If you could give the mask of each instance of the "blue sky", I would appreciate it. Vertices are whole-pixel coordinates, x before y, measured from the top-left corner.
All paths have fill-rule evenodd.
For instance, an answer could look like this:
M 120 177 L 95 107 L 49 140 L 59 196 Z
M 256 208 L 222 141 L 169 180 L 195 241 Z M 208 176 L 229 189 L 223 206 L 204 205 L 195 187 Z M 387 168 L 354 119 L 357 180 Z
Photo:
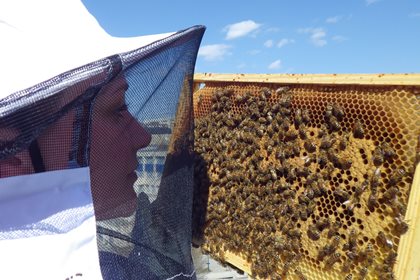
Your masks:
M 203 25 L 207 27 L 200 49 L 196 67 L 196 73 L 208 72 L 219 73 L 420 73 L 420 0 L 303 0 L 285 1 L 281 0 L 241 1 L 232 0 L 194 1 L 169 1 L 159 0 L 147 1 L 125 0 L 115 1 L 83 0 L 84 4 L 109 34 L 120 37 L 137 36 L 178 31 L 194 25 Z

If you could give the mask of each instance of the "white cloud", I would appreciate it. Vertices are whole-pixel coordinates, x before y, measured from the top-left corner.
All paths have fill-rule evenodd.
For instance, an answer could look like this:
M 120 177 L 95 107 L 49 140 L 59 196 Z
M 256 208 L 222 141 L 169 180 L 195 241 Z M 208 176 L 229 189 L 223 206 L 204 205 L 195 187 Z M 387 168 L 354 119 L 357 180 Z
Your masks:
M 333 16 L 335 17 L 330 17 L 326 19 L 326 23 L 328 23 L 332 24 L 336 23 L 342 19 L 342 16 Z
M 408 16 L 411 17 L 420 17 L 420 12 L 416 12 L 418 13 L 412 13 Z
M 282 47 L 288 44 L 294 43 L 295 42 L 294 39 L 290 39 L 285 38 L 281 39 L 277 44 L 277 47 L 281 48 Z
M 281 64 L 281 60 L 276 60 L 272 62 L 268 67 L 268 69 L 273 70 L 280 69 L 282 65 Z
M 264 44 L 265 47 L 270 48 L 272 47 L 274 43 L 273 44 L 273 40 L 269 39 L 271 40 L 267 40 Z
M 310 39 L 312 44 L 318 47 L 321 47 L 327 44 L 327 42 L 325 38 L 326 36 L 326 31 L 322 28 L 302 28 L 304 29 L 299 29 L 298 32 L 302 33 L 306 33 L 310 34 Z
M 204 60 L 209 61 L 223 60 L 224 56 L 232 54 L 228 51 L 231 47 L 230 45 L 220 44 L 213 44 L 211 45 L 205 45 L 200 47 L 199 49 L 198 56 L 204 58 Z
M 348 40 L 348 38 L 340 35 L 335 35 L 337 36 L 333 36 L 331 39 L 336 42 L 343 42 Z
M 229 40 L 245 36 L 253 32 L 258 30 L 261 26 L 261 24 L 259 24 L 251 20 L 246 20 L 248 21 L 244 21 L 232 24 L 226 26 L 223 30 L 227 33 L 225 39 Z
M 378 2 L 382 0 L 365 0 L 366 5 L 369 6 L 370 5 Z

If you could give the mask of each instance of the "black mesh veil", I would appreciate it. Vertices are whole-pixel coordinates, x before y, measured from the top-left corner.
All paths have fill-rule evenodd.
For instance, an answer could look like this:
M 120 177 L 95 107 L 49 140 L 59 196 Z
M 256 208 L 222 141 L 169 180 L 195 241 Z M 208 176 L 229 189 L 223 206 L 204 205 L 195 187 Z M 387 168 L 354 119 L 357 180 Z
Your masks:
M 65 73 L 25 90 L 12 94 L 0 101 L 0 178 L 41 172 L 89 166 L 92 194 L 97 222 L 97 232 L 99 255 L 103 279 L 195 279 L 195 273 L 191 255 L 191 221 L 193 182 L 192 147 L 193 143 L 192 92 L 192 80 L 197 52 L 205 27 L 195 26 L 136 50 L 108 57 Z

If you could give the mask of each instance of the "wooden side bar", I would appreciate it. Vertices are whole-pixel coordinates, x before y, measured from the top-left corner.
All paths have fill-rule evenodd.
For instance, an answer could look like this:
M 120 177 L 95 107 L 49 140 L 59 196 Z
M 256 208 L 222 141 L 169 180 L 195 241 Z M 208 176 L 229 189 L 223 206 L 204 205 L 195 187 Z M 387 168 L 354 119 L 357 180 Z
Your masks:
M 419 258 L 420 250 L 420 163 L 417 165 L 410 193 L 410 198 L 407 207 L 406 219 L 410 227 L 408 232 L 404 235 L 401 238 L 398 250 L 398 257 L 396 265 L 396 273 L 397 279 L 412 280 L 420 279 L 420 256 Z
M 194 83 L 217 82 L 251 82 L 256 83 L 258 82 L 292 84 L 331 84 L 344 85 L 348 84 L 359 85 L 381 85 L 385 86 L 390 85 L 406 85 L 420 86 L 420 73 L 392 74 L 234 74 L 198 73 L 194 75 Z

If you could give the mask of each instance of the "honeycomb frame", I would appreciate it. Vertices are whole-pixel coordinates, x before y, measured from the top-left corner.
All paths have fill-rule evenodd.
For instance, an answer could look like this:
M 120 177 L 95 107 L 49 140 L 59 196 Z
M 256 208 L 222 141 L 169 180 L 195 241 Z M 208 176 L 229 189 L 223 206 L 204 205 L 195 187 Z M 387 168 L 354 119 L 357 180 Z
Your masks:
M 289 87 L 295 99 L 292 109 L 301 108 L 308 108 L 312 115 L 322 115 L 327 103 L 334 101 L 334 96 L 339 100 L 334 102 L 344 107 L 350 118 L 362 115 L 367 132 L 367 146 L 362 143 L 356 145 L 359 150 L 373 151 L 375 146 L 385 140 L 393 144 L 399 154 L 397 156 L 400 163 L 387 164 L 383 173 L 389 175 L 396 166 L 403 166 L 408 169 L 413 168 L 413 175 L 403 183 L 408 188 L 402 195 L 407 205 L 407 209 L 405 219 L 409 221 L 410 229 L 406 234 L 392 240 L 398 247 L 398 253 L 396 266 L 394 271 L 397 279 L 411 279 L 406 275 L 414 275 L 420 266 L 412 261 L 415 250 L 420 248 L 414 237 L 419 230 L 419 194 L 420 190 L 418 166 L 410 166 L 410 162 L 415 162 L 417 153 L 420 130 L 419 107 L 420 85 L 420 75 L 415 74 L 407 75 L 245 75 L 231 75 L 199 74 L 194 76 L 194 116 L 197 121 L 208 113 L 212 102 L 210 97 L 219 89 L 231 89 L 237 94 L 242 94 L 246 91 L 252 91 L 257 92 L 263 88 L 275 89 L 284 86 Z M 305 275 L 310 275 L 310 279 L 343 279 L 343 274 L 334 270 L 324 273 L 316 261 L 310 261 L 302 269 Z M 240 255 L 227 251 L 222 254 L 226 261 L 251 275 L 249 263 Z M 353 171 L 342 174 L 337 185 L 348 184 L 349 173 L 353 175 L 357 170 Z M 377 242 L 371 239 L 373 235 L 369 237 L 364 236 L 359 241 L 363 246 L 371 241 L 378 250 Z M 367 225 L 360 218 L 361 214 L 358 219 L 350 220 L 350 224 Z M 380 214 L 370 219 L 375 220 L 384 220 L 386 215 Z M 372 171 L 371 163 L 358 163 Z M 347 120 L 344 126 L 348 128 L 355 119 Z M 410 118 L 414 117 L 408 125 L 400 125 Z M 336 212 L 341 205 L 336 208 L 329 209 L 327 213 Z M 321 121 L 310 124 L 315 128 L 313 134 Z M 325 201 L 321 208 L 331 204 Z M 354 96 L 359 96 L 359 100 L 354 100 Z M 369 230 L 377 233 L 378 229 Z M 347 219 L 347 215 L 343 215 L 343 219 Z M 386 211 L 386 207 L 379 212 Z M 375 279 L 368 276 L 366 279 Z M 379 117 L 373 113 L 378 112 Z

